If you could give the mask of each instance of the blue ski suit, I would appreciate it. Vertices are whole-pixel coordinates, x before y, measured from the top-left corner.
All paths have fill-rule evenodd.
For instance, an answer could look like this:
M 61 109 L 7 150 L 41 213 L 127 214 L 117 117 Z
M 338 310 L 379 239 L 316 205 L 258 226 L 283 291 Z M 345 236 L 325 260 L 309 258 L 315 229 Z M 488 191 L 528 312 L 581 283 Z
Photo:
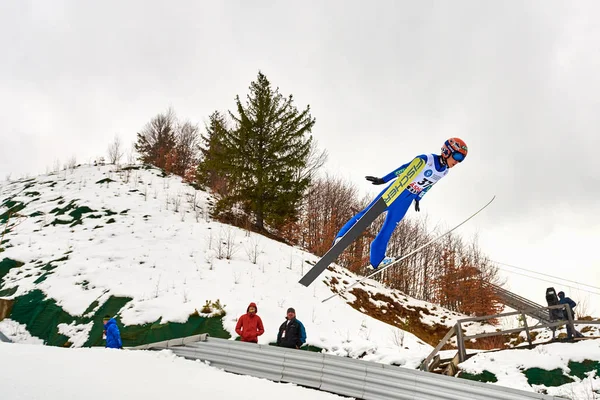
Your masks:
M 387 208 L 387 214 L 381 230 L 371 244 L 370 259 L 371 264 L 375 269 L 385 257 L 387 245 L 396 226 L 404 217 L 413 200 L 419 201 L 437 181 L 447 174 L 449 170 L 446 165 L 442 164 L 439 155 L 419 155 L 418 157 L 424 160 L 427 164 L 423 171 L 413 181 Z M 341 229 L 336 236 L 336 239 L 342 237 L 364 214 L 383 194 L 391 184 L 390 184 L 363 210 L 350 219 Z M 410 162 L 399 167 L 382 178 L 385 183 L 390 182 L 405 170 Z M 418 183 L 422 185 L 414 184 Z
M 106 348 L 114 348 L 118 349 L 122 348 L 122 343 L 119 330 L 117 326 L 116 321 L 113 317 L 103 326 L 106 332 Z

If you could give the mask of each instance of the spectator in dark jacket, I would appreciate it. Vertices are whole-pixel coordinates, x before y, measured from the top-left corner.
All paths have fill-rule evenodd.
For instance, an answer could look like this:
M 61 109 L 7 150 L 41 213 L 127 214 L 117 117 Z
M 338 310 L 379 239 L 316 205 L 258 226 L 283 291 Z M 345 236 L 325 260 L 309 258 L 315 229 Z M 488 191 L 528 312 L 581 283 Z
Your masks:
M 568 304 L 571 310 L 571 315 L 574 320 L 575 318 L 574 309 L 577 305 L 575 301 L 574 301 L 568 297 L 566 297 L 564 292 L 561 291 L 557 293 L 559 300 L 559 304 Z M 579 332 L 574 329 L 570 324 L 566 323 L 567 334 L 567 338 L 572 340 L 573 336 L 578 337 L 584 336 Z M 563 319 L 565 320 L 569 319 L 568 318 L 566 310 L 562 311 L 564 312 Z
M 241 336 L 241 341 L 248 342 L 258 343 L 258 337 L 264 333 L 264 329 L 263 324 L 261 318 L 257 314 L 257 307 L 255 303 L 251 302 L 247 308 L 247 312 L 239 318 L 235 329 L 236 333 Z
M 106 348 L 111 348 L 122 349 L 122 343 L 119 329 L 118 328 L 115 319 L 110 317 L 111 316 L 106 315 L 103 320 L 104 328 L 104 333 L 106 340 Z
M 277 345 L 281 347 L 294 348 L 299 349 L 306 341 L 306 334 L 304 326 L 300 321 L 296 319 L 295 308 L 288 308 L 287 313 L 286 321 L 280 326 L 277 338 Z

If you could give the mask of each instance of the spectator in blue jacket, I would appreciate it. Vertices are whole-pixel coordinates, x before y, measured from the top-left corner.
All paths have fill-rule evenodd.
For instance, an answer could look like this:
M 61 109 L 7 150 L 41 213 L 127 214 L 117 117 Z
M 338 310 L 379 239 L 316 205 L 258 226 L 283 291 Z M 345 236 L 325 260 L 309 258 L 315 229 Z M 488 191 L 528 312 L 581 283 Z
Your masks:
M 575 318 L 574 309 L 577 305 L 575 301 L 574 301 L 568 297 L 566 297 L 564 292 L 561 291 L 557 293 L 559 300 L 559 304 L 568 304 L 571 310 L 571 315 L 574 320 Z M 570 323 L 566 325 L 567 331 L 567 338 L 572 340 L 573 336 L 578 337 L 583 337 L 583 335 L 572 327 Z M 567 321 L 568 317 L 567 314 L 565 309 L 563 319 Z
M 118 328 L 115 319 L 110 317 L 111 316 L 106 315 L 103 320 L 104 328 L 104 333 L 106 340 L 106 348 L 111 348 L 122 349 L 122 343 L 119 329 Z
M 295 309 L 290 307 L 287 311 L 286 321 L 280 326 L 277 338 L 277 346 L 298 349 L 306 342 L 306 334 L 304 326 L 296 317 Z

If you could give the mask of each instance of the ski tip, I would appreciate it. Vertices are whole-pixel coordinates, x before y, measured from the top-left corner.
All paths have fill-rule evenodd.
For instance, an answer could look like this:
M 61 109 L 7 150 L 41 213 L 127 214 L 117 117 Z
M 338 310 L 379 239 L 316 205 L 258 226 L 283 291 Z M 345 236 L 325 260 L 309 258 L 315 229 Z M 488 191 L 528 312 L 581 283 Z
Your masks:
M 331 296 L 326 298 L 323 301 L 322 299 L 322 303 L 324 303 L 333 298 L 337 296 L 337 294 L 335 294 Z
M 330 296 L 322 300 L 322 303 L 324 303 L 342 294 L 344 292 L 337 292 L 339 293 L 334 293 Z
M 490 200 L 485 204 L 484 208 L 493 202 L 496 198 L 497 197 L 495 193 Z

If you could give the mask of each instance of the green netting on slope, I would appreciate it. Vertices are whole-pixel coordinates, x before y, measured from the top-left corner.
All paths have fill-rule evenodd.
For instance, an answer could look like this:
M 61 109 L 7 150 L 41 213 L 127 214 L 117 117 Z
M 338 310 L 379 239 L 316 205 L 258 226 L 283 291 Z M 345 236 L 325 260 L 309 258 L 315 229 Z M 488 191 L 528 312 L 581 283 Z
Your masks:
M 570 372 L 568 377 L 560 368 L 552 370 L 546 370 L 538 368 L 532 368 L 522 371 L 527 378 L 530 385 L 543 385 L 547 387 L 554 387 L 563 385 L 575 381 L 570 377 L 575 376 L 581 379 L 587 378 L 586 372 L 595 371 L 597 375 L 600 375 L 600 362 L 590 360 L 586 360 L 582 362 L 576 362 L 570 361 L 568 365 Z M 496 376 L 488 371 L 478 374 L 471 374 L 464 372 L 460 372 L 459 377 L 461 378 L 483 382 L 497 382 Z
M 567 364 L 570 371 L 569 375 L 579 377 L 577 378 L 583 379 L 587 377 L 587 373 L 592 371 L 596 371 L 596 376 L 600 376 L 600 362 L 591 360 L 585 360 L 582 362 L 575 362 L 571 361 Z
M 495 374 L 492 373 L 486 370 L 479 374 L 472 374 L 462 371 L 459 373 L 458 377 L 465 379 L 481 382 L 487 383 L 488 382 L 493 382 L 491 383 L 497 382 L 497 378 L 496 378 Z
M 49 212 L 55 214 L 58 216 L 68 213 L 69 216 L 73 218 L 72 220 L 68 221 L 64 220 L 56 219 L 49 224 L 55 226 L 58 224 L 62 224 L 64 225 L 68 224 L 72 227 L 82 223 L 83 214 L 92 213 L 96 211 L 86 206 L 77 206 L 74 199 L 68 203 L 68 205 L 62 208 L 58 207 Z
M 56 215 L 63 215 L 72 210 L 76 208 L 75 200 L 71 200 L 66 206 L 62 208 L 58 207 L 54 208 L 49 212 Z
M 565 384 L 575 382 L 569 376 L 565 375 L 561 369 L 557 368 L 553 370 L 546 370 L 538 368 L 531 368 L 524 371 L 523 372 L 527 378 L 529 385 L 543 385 L 547 387 L 553 387 L 560 386 Z
M 161 324 L 159 320 L 154 323 L 124 327 L 118 322 L 121 333 L 122 340 L 125 347 L 157 342 L 199 334 L 203 333 L 207 333 L 212 337 L 228 339 L 232 336 L 223 328 L 222 317 L 213 317 L 209 318 L 191 315 L 186 323 L 173 323 L 173 322 Z
M 81 206 L 76 208 L 68 214 L 75 219 L 73 220 L 79 220 L 82 218 L 83 214 L 96 212 L 92 209 L 86 206 Z
M 13 268 L 18 268 L 25 264 L 24 263 L 14 260 L 8 258 L 4 258 L 0 263 L 0 297 L 6 297 L 11 296 L 16 292 L 18 288 L 17 286 L 10 288 L 3 289 L 2 280 L 7 273 Z
M 90 333 L 87 341 L 83 346 L 104 346 L 105 344 L 102 338 L 103 328 L 103 319 L 105 315 L 114 316 L 132 299 L 128 297 L 117 297 L 111 296 L 95 313 L 93 319 L 94 324 Z M 84 313 L 84 316 L 98 306 L 98 302 L 93 302 Z M 88 319 L 88 322 L 92 319 Z M 120 323 L 119 326 L 121 328 Z
M 3 258 L 0 262 L 0 290 L 2 287 L 2 280 L 7 273 L 13 268 L 17 268 L 22 266 L 25 263 L 14 260 L 7 258 Z
M 9 200 L 2 204 L 2 206 L 8 207 L 8 210 L 1 214 L 0 215 L 0 222 L 1 224 L 5 224 L 7 222 L 11 215 L 17 213 L 25 208 L 26 206 L 25 204 L 20 202 L 16 202 Z
M 14 295 L 18 289 L 18 285 L 14 287 L 5 289 L 1 289 L 0 292 L 0 297 L 8 297 Z
M 27 329 L 31 334 L 44 340 L 48 345 L 61 346 L 70 346 L 69 338 L 63 335 L 58 332 L 58 325 L 62 323 L 69 324 L 74 323 L 79 325 L 82 324 L 94 323 L 92 330 L 90 334 L 90 338 L 97 336 L 101 341 L 103 327 L 102 326 L 102 319 L 105 314 L 109 314 L 114 315 L 126 304 L 131 300 L 130 298 L 110 297 L 106 303 L 91 317 L 75 317 L 66 312 L 57 304 L 55 300 L 46 298 L 45 294 L 37 289 L 22 296 L 16 298 L 10 317 L 12 319 L 26 325 Z
M 103 325 L 102 320 L 105 315 L 115 316 L 132 298 L 111 296 L 91 317 L 75 317 L 67 313 L 52 299 L 47 299 L 44 293 L 39 290 L 35 290 L 17 298 L 9 318 L 25 325 L 31 334 L 44 340 L 48 345 L 61 346 L 70 346 L 69 338 L 64 335 L 58 333 L 58 324 L 65 323 L 87 324 L 93 321 L 93 325 L 88 339 L 84 346 L 104 346 L 105 342 L 102 338 Z M 229 333 L 223 329 L 222 317 L 207 318 L 195 315 L 190 317 L 186 323 L 169 323 L 161 324 L 157 322 L 143 325 L 123 326 L 118 316 L 116 318 L 121 334 L 124 346 L 134 346 L 204 333 L 209 333 L 210 337 L 229 338 Z M 84 315 L 92 311 L 99 304 L 95 302 L 89 306 Z
M 42 273 L 33 283 L 38 284 L 42 282 L 47 279 L 48 276 L 54 273 L 53 271 L 59 266 L 56 265 L 52 263 L 56 262 L 60 262 L 65 261 L 69 259 L 69 255 L 68 254 L 63 257 L 49 262 L 40 269 L 47 272 Z
M 69 346 L 68 342 L 69 338 L 58 333 L 58 324 L 63 323 L 69 324 L 73 321 L 73 317 L 67 313 L 63 311 L 61 307 L 57 305 L 55 301 L 50 299 L 46 299 L 44 293 L 38 290 L 34 290 L 22 296 L 15 298 L 15 300 L 12 311 L 9 317 L 13 320 L 26 325 L 27 329 L 31 334 L 44 340 L 47 344 L 57 346 Z

